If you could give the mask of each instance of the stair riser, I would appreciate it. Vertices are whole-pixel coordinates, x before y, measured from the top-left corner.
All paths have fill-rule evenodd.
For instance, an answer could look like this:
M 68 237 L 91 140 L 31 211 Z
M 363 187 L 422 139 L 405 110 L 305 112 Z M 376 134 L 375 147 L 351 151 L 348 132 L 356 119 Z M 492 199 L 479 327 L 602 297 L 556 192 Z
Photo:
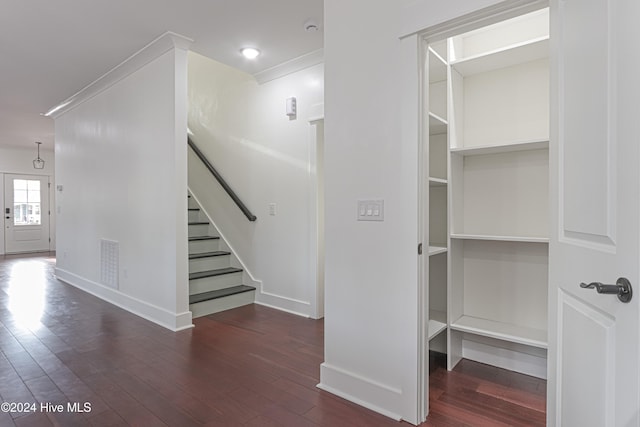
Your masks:
M 192 273 L 223 268 L 230 267 L 230 255 L 222 255 L 224 256 L 219 256 L 204 258 L 195 259 L 189 260 L 189 272 Z
M 218 238 L 213 240 L 205 240 L 191 241 L 188 243 L 189 247 L 189 254 L 197 253 L 210 252 L 219 250 L 219 244 L 220 242 Z
M 225 297 L 189 305 L 192 313 L 192 317 L 195 318 L 235 308 L 253 303 L 255 299 L 255 291 L 243 292 L 245 293 L 236 294 Z
M 211 227 L 207 224 L 200 224 L 196 225 L 189 225 L 188 228 L 188 237 L 205 236 L 205 235 L 212 236 L 216 236 Z
M 202 278 L 189 281 L 189 295 L 197 294 L 227 288 L 233 286 L 242 285 L 242 272 L 238 272 L 236 273 L 226 274 L 222 275 Z
M 199 206 L 195 200 L 191 197 L 192 198 L 188 198 L 188 208 L 199 208 Z
M 191 222 L 206 220 L 202 217 L 205 215 L 201 214 L 201 211 L 188 211 L 188 221 Z

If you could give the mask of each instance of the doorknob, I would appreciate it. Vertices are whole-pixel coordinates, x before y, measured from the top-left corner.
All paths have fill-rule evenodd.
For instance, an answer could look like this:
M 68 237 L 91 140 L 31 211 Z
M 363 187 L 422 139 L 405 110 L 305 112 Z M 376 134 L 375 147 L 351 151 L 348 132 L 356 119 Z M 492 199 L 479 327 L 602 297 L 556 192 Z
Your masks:
M 632 287 L 628 279 L 622 277 L 617 280 L 616 285 L 611 285 L 603 284 L 599 282 L 593 282 L 588 284 L 584 283 L 580 283 L 580 288 L 595 288 L 598 294 L 616 294 L 621 302 L 628 303 L 632 298 Z

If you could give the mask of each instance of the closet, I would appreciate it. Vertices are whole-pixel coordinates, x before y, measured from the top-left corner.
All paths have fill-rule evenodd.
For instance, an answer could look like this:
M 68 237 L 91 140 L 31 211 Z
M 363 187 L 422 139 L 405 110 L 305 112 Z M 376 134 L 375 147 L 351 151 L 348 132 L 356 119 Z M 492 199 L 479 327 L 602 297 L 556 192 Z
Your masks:
M 428 81 L 428 166 L 428 216 L 429 251 L 428 262 L 429 315 L 428 336 L 430 350 L 447 353 L 448 366 L 451 370 L 463 357 L 540 377 L 546 377 L 548 263 L 549 85 L 549 52 L 548 9 L 543 9 L 429 44 L 426 49 L 426 77 Z

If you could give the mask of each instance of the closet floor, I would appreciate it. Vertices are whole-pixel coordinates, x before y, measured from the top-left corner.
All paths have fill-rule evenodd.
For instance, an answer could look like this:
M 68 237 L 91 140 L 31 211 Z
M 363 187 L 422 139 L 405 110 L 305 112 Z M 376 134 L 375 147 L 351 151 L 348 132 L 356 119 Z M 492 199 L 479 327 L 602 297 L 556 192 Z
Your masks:
M 430 414 L 427 422 L 420 426 L 471 426 L 475 427 L 514 426 L 546 426 L 546 381 L 525 375 L 464 359 L 450 373 L 446 369 L 446 356 L 438 353 L 430 353 Z

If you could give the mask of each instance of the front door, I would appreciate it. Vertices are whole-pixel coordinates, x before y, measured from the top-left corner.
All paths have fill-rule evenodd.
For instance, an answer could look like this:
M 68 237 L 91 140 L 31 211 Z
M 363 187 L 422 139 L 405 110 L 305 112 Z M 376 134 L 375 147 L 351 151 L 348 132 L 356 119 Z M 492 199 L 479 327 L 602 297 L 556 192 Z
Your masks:
M 49 182 L 47 176 L 27 175 L 13 175 L 7 174 L 5 178 L 5 206 L 4 210 L 5 238 L 5 253 L 12 253 L 49 251 L 49 193 L 48 188 Z
M 552 59 L 552 136 L 551 145 L 552 233 L 550 245 L 548 425 L 571 427 L 638 426 L 640 421 L 639 328 L 640 276 L 640 118 L 637 110 L 640 97 L 640 25 L 640 3 L 636 0 L 551 0 Z M 626 278 L 634 289 L 631 301 L 623 302 L 616 294 L 598 293 L 597 288 L 604 292 L 617 292 L 618 286 L 604 287 L 596 283 L 612 285 L 623 284 Z M 629 293 L 622 293 L 622 299 L 628 299 Z

